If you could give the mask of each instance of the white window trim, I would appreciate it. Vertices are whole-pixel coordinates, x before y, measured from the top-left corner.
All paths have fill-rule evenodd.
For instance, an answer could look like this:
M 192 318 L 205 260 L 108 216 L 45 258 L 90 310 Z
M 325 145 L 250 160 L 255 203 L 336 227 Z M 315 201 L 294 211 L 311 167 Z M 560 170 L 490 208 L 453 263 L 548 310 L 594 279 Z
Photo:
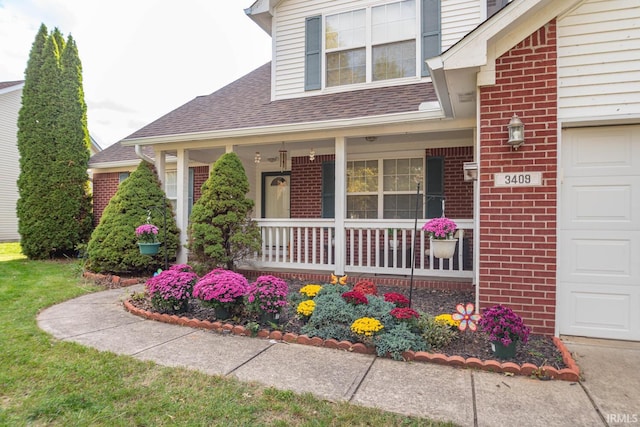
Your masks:
M 361 161 L 370 161 L 377 160 L 378 164 L 378 187 L 376 192 L 345 192 L 347 197 L 351 196 L 372 195 L 376 195 L 378 199 L 377 214 L 379 219 L 384 219 L 384 195 L 408 195 L 415 194 L 416 190 L 396 191 L 384 191 L 384 160 L 391 160 L 414 159 L 420 158 L 422 161 L 422 179 L 421 183 L 422 205 L 423 216 L 424 217 L 426 197 L 424 197 L 424 192 L 426 164 L 426 156 L 424 151 L 406 151 L 403 156 L 386 156 L 382 157 L 367 155 L 350 156 L 347 160 L 347 169 L 350 162 Z
M 373 7 L 399 2 L 402 0 L 386 1 L 369 5 L 364 7 L 366 16 L 365 45 L 365 53 L 366 73 L 365 82 L 344 85 L 328 86 L 326 80 L 327 64 L 326 55 L 329 53 L 357 49 L 357 47 L 326 49 L 326 17 L 338 14 L 363 9 L 363 7 L 352 8 L 337 10 L 322 14 L 321 31 L 321 87 L 323 93 L 341 92 L 348 88 L 348 90 L 355 90 L 361 87 L 371 88 L 402 84 L 415 83 L 423 80 L 421 73 L 422 66 L 421 61 L 421 49 L 422 37 L 420 37 L 420 30 L 421 26 L 420 17 L 420 0 L 415 0 L 416 17 L 416 30 L 414 38 L 416 45 L 416 75 L 413 76 L 373 81 L 372 52 L 372 26 L 371 21 L 372 15 L 371 11 Z M 395 40 L 394 42 L 410 40 L 410 39 Z M 430 77 L 424 81 L 431 81 Z M 392 40 L 386 43 L 393 43 Z

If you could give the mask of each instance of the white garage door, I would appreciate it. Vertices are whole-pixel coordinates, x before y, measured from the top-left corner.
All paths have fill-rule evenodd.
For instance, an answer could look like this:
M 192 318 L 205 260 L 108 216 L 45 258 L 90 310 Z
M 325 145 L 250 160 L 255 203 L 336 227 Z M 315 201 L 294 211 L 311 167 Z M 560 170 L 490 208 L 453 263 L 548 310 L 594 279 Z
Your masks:
M 558 253 L 558 318 L 560 334 L 629 340 L 640 340 L 640 126 L 612 126 L 564 130 L 562 140 L 562 147 Z

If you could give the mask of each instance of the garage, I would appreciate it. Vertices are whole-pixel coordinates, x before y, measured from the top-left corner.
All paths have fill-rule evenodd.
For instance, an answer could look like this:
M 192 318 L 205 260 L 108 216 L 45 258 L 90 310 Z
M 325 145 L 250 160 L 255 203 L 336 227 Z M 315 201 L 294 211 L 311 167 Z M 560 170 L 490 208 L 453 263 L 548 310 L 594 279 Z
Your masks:
M 626 340 L 640 340 L 640 126 L 607 126 L 570 129 L 565 129 L 562 134 L 559 205 L 557 322 L 560 334 Z

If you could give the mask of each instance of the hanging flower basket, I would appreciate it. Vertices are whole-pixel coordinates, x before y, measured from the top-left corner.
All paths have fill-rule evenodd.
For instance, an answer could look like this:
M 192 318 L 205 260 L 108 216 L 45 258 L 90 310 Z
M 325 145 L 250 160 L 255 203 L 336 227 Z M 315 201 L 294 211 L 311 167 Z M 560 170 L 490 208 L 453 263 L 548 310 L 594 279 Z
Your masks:
M 446 259 L 452 258 L 455 252 L 457 241 L 456 239 L 432 239 L 430 243 L 432 251 L 434 257 Z
M 154 243 L 145 243 L 139 242 L 138 244 L 140 252 L 143 255 L 151 255 L 149 256 L 157 255 L 159 251 L 159 247 L 161 243 L 158 242 Z

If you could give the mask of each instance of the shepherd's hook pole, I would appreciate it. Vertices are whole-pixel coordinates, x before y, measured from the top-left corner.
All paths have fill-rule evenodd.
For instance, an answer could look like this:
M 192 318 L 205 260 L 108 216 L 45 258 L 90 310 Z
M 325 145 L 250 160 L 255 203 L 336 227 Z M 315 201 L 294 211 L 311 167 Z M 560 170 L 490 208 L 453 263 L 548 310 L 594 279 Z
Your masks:
M 411 254 L 411 268 L 409 300 L 409 307 L 411 307 L 412 301 L 412 297 L 414 274 L 415 261 L 416 255 L 417 233 L 417 226 L 418 212 L 420 189 L 420 182 L 417 183 L 416 201 L 416 205 L 414 219 L 414 225 L 413 242 Z

